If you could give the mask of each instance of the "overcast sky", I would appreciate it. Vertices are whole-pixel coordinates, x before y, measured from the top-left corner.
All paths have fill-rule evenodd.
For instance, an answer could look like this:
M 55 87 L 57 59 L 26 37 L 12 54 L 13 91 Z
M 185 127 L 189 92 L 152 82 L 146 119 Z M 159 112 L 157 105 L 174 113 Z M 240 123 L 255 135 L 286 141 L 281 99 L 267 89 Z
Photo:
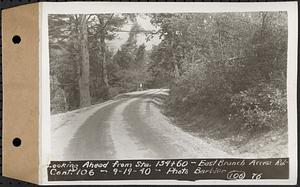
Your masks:
M 116 50 L 120 48 L 120 46 L 126 42 L 128 38 L 129 34 L 128 32 L 119 32 L 117 38 L 109 42 L 110 47 L 115 49 Z M 142 34 L 138 34 L 137 41 L 138 39 L 138 45 L 145 43 L 147 51 L 148 49 L 149 51 L 152 47 L 152 45 L 156 45 L 160 43 L 160 40 L 158 36 L 156 36 L 152 39 L 150 41 L 146 42 L 146 38 L 145 34 L 141 33 Z M 148 16 L 138 15 L 137 18 L 137 22 L 143 29 L 148 30 L 157 30 L 157 28 L 153 26 L 150 22 L 150 18 Z M 122 30 L 130 31 L 130 29 L 132 25 L 132 23 L 129 23 L 122 28 Z

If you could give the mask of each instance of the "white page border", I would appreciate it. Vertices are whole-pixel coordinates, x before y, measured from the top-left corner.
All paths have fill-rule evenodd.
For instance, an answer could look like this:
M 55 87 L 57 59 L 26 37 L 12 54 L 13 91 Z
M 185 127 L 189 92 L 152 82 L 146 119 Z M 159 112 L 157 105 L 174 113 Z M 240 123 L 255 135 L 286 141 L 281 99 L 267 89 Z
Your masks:
M 153 184 L 180 185 L 178 184 L 187 185 L 211 184 L 225 185 L 234 184 L 238 185 L 243 184 L 248 184 L 265 185 L 269 184 L 281 185 L 296 184 L 297 180 L 297 52 L 298 30 L 298 17 L 297 2 L 279 2 L 239 3 L 223 3 L 189 2 L 168 3 L 154 2 L 152 3 L 138 2 L 48 2 L 40 3 L 40 40 L 40 118 L 40 182 L 47 185 L 68 184 L 76 185 L 89 184 L 115 185 L 126 184 Z M 199 180 L 194 182 L 169 180 L 130 180 L 126 181 L 122 180 L 114 181 L 67 181 L 47 182 L 47 164 L 49 164 L 50 146 L 50 134 L 51 130 L 50 123 L 50 92 L 49 69 L 48 23 L 48 14 L 80 14 L 103 13 L 163 13 L 167 12 L 171 13 L 182 12 L 196 13 L 217 12 L 253 12 L 256 11 L 288 11 L 288 51 L 287 86 L 288 108 L 288 132 L 290 167 L 290 180 L 261 180 L 257 181 L 253 180 L 234 181 L 216 180 Z

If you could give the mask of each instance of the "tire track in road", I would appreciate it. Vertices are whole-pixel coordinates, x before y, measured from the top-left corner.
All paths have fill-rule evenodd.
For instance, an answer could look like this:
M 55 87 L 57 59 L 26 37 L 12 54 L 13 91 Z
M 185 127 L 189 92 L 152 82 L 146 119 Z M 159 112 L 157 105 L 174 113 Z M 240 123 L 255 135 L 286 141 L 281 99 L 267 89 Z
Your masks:
M 77 129 L 68 142 L 64 142 L 65 146 L 62 160 L 85 160 L 128 159 L 158 159 L 181 158 L 194 158 L 220 155 L 225 156 L 226 154 L 220 150 L 215 149 L 209 144 L 198 138 L 184 132 L 180 129 L 170 123 L 157 107 L 152 103 L 156 94 L 161 94 L 159 88 L 155 90 L 150 90 L 141 94 L 134 94 L 122 99 L 116 101 L 100 108 L 92 115 Z M 67 132 L 63 132 L 68 136 Z
M 125 100 L 121 100 L 106 106 L 100 109 L 91 116 L 85 122 L 77 131 L 74 136 L 70 141 L 67 147 L 64 152 L 64 160 L 79 160 L 90 159 L 88 160 L 95 159 L 106 159 L 110 158 L 111 159 L 115 158 L 115 152 L 109 132 L 110 121 L 113 110 Z
M 116 152 L 116 157 L 119 159 L 134 159 L 147 158 L 147 155 L 151 155 L 153 151 L 149 150 L 146 150 L 144 144 L 140 144 L 142 143 L 136 138 L 135 134 L 133 134 L 129 131 L 129 127 L 130 127 L 127 121 L 128 116 L 124 115 L 124 113 L 127 109 L 127 107 L 133 103 L 134 103 L 142 98 L 147 97 L 152 94 L 159 91 L 160 90 L 153 90 L 141 95 L 140 96 L 136 98 L 132 98 L 123 103 L 117 107 L 115 109 L 111 117 L 110 132 Z M 138 115 L 138 113 L 130 113 L 129 116 L 133 116 Z
M 126 131 L 122 128 L 125 124 L 122 117 L 122 112 L 125 106 L 129 103 L 144 95 L 154 92 L 154 90 L 150 91 L 139 94 L 130 95 L 115 102 L 103 107 L 98 110 L 92 115 L 81 125 L 73 136 L 68 143 L 63 142 L 68 144 L 64 150 L 63 156 L 63 160 L 80 160 L 89 159 L 87 160 L 96 159 L 120 159 L 120 155 L 121 156 L 125 154 L 121 151 L 129 153 L 126 158 L 130 158 L 130 153 L 134 152 L 138 152 L 137 150 L 130 152 L 130 144 L 137 144 L 132 142 L 130 138 L 121 139 L 126 135 Z
M 183 151 L 175 148 L 172 144 L 166 137 L 162 136 L 162 132 L 158 132 L 158 130 L 151 127 L 151 123 L 150 125 L 144 118 L 151 117 L 151 112 L 149 109 L 150 102 L 155 93 L 153 93 L 144 96 L 132 102 L 127 105 L 123 112 L 123 117 L 126 122 L 128 126 L 127 129 L 129 133 L 129 136 L 136 139 L 137 145 L 143 149 L 145 153 L 143 158 L 147 159 L 148 158 L 156 158 L 160 159 L 165 158 L 173 158 L 180 153 L 177 151 Z M 141 109 L 142 104 L 147 101 L 148 103 L 146 109 L 149 113 L 145 114 L 141 113 Z
M 111 135 L 116 152 L 116 157 L 119 159 L 129 159 L 140 158 L 144 158 L 144 155 L 147 154 L 143 149 L 143 148 L 138 146 L 139 144 L 137 140 L 128 132 L 128 125 L 123 116 L 122 117 L 122 113 L 129 104 L 138 100 L 136 97 L 135 99 L 131 99 L 126 101 L 116 108 L 115 109 L 111 117 L 112 119 L 110 126 L 110 135 Z

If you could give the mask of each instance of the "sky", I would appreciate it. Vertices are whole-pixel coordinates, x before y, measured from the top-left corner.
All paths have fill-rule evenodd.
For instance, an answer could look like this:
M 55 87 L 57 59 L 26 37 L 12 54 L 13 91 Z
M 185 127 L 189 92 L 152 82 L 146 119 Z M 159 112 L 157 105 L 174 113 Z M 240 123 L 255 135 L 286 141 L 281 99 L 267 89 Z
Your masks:
M 150 41 L 146 42 L 146 38 L 145 34 L 141 33 L 142 34 L 138 34 L 137 39 L 137 44 L 140 45 L 143 43 L 146 45 L 146 49 L 149 50 L 152 48 L 152 45 L 157 45 L 161 42 L 157 34 L 154 38 L 153 37 Z M 122 32 L 118 33 L 118 37 L 117 38 L 109 42 L 110 47 L 116 50 L 120 48 L 120 46 L 126 42 L 128 38 L 129 34 L 128 32 Z M 148 16 L 138 15 L 137 18 L 137 22 L 143 29 L 148 30 L 157 30 L 157 28 L 150 23 L 150 19 Z M 132 23 L 129 22 L 129 23 L 125 25 L 122 29 L 123 30 L 130 31 L 130 30 Z

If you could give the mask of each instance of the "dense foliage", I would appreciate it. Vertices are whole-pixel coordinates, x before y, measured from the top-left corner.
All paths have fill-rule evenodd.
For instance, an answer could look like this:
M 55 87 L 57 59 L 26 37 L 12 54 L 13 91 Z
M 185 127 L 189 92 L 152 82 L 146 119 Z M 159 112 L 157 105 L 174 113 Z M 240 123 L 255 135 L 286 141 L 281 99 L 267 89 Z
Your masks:
M 166 114 L 182 119 L 183 116 L 196 116 L 200 114 L 222 116 L 237 123 L 241 129 L 253 132 L 263 129 L 280 128 L 287 124 L 287 106 L 286 81 L 287 59 L 287 12 L 245 12 L 243 13 L 204 13 L 144 14 L 150 18 L 150 23 L 158 28 L 155 32 L 146 32 L 137 22 L 135 14 L 64 15 L 49 15 L 49 24 L 50 66 L 51 90 L 51 109 L 52 113 L 64 112 L 107 100 L 120 93 L 135 91 L 141 82 L 149 88 L 157 88 L 166 87 L 170 88 L 170 93 L 165 103 Z M 109 47 L 108 43 L 116 38 L 128 22 L 132 25 L 126 42 L 122 44 L 118 50 L 114 50 Z M 152 47 L 151 51 L 147 51 L 144 44 L 138 45 L 137 36 L 142 33 L 147 35 L 150 40 L 155 34 L 160 36 L 160 44 Z
M 102 102 L 111 98 L 120 93 L 136 90 L 138 84 L 143 83 L 146 72 L 145 63 L 146 53 L 144 44 L 137 45 L 137 34 L 143 32 L 142 28 L 136 23 L 136 14 L 103 14 L 83 15 L 73 14 L 71 15 L 49 15 L 49 41 L 50 71 L 51 111 L 53 113 L 64 112 L 88 106 L 92 104 Z M 115 51 L 109 47 L 108 43 L 117 38 L 119 32 L 126 32 L 130 35 L 126 42 L 122 45 L 118 51 Z M 128 23 L 132 24 L 132 28 L 129 30 L 122 31 L 123 26 Z
M 152 15 L 152 23 L 160 28 L 159 33 L 162 39 L 161 43 L 152 51 L 149 69 L 151 76 L 150 82 L 154 85 L 162 86 L 161 80 L 165 80 L 170 88 L 170 94 L 166 105 L 167 113 L 176 117 L 181 116 L 206 114 L 211 115 L 224 115 L 230 120 L 239 121 L 240 128 L 255 131 L 260 129 L 281 127 L 286 124 L 286 80 L 287 58 L 287 14 L 283 12 L 256 12 L 254 13 L 221 13 L 199 14 L 158 14 Z

